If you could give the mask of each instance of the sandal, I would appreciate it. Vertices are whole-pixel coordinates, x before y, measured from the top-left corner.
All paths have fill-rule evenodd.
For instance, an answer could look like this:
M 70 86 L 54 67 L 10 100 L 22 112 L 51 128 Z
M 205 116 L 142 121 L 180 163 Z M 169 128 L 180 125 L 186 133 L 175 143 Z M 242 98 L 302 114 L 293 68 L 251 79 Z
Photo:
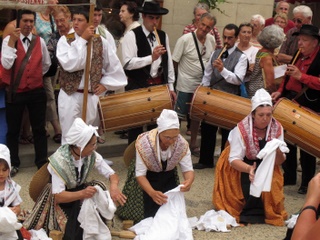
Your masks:
M 33 144 L 34 142 L 33 137 L 34 136 L 30 135 L 25 137 L 24 136 L 20 136 L 19 141 L 19 143 L 24 145 L 29 144 Z
M 200 157 L 200 147 L 196 146 L 191 148 L 190 147 L 191 154 L 195 156 L 196 157 Z
M 62 136 L 59 132 L 57 135 L 56 133 L 53 137 L 54 142 L 60 144 L 61 142 L 61 138 Z
M 97 141 L 99 144 L 104 144 L 105 142 L 105 140 L 103 138 L 99 137 L 98 136 Z

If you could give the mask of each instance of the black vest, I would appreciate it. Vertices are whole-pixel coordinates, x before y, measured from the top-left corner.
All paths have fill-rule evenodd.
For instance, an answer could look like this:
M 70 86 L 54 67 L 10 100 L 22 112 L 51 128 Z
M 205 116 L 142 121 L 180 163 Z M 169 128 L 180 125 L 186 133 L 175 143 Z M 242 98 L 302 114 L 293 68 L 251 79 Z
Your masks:
M 148 65 L 142 68 L 131 70 L 125 70 L 125 72 L 128 77 L 128 85 L 124 88 L 127 90 L 131 90 L 135 89 L 148 87 L 147 79 L 151 78 L 150 73 L 151 65 Z M 138 49 L 137 54 L 138 57 L 143 57 L 148 56 L 152 54 L 151 48 L 147 38 L 143 31 L 141 26 L 140 26 L 132 30 L 135 33 L 137 49 Z M 162 55 L 162 61 L 160 65 L 164 71 L 161 76 L 163 85 L 168 82 L 168 57 L 167 52 Z M 162 46 L 166 46 L 166 36 L 165 32 L 161 31 L 162 30 L 157 30 Z

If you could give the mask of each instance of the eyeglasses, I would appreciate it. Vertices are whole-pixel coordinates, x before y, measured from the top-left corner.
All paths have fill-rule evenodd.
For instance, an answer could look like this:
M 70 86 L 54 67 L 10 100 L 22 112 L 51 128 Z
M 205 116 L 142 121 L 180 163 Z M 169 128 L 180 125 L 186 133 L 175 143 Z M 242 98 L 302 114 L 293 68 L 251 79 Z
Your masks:
M 302 19 L 296 18 L 298 19 L 293 18 L 292 20 L 294 23 L 298 22 L 296 23 L 300 24 L 304 21 Z
M 288 10 L 288 8 L 286 8 L 280 7 L 280 10 Z
M 206 53 L 206 46 L 203 46 L 202 50 L 201 51 L 201 56 L 204 56 Z
M 175 140 L 179 137 L 177 136 L 172 137 L 168 136 L 163 136 L 164 138 L 165 139 L 169 141 L 170 140 Z

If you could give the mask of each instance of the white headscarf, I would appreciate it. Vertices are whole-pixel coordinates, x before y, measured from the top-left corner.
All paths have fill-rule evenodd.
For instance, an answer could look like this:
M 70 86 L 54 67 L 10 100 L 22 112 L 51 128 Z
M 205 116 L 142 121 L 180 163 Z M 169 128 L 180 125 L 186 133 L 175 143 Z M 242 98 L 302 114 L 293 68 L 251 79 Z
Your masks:
M 272 107 L 272 99 L 270 95 L 265 89 L 261 88 L 262 89 L 257 90 L 251 100 L 252 106 L 251 112 L 255 110 L 258 106 L 263 105 L 268 105 Z
M 7 146 L 3 144 L 0 144 L 0 158 L 5 160 L 8 163 L 9 167 L 9 171 L 11 171 L 11 165 L 10 152 Z
M 158 133 L 160 133 L 166 130 L 173 129 L 179 129 L 180 127 L 178 116 L 176 112 L 172 110 L 164 109 L 163 110 L 157 120 L 158 129 Z
M 80 118 L 76 118 L 73 123 L 71 127 L 66 135 L 66 140 L 67 144 L 71 145 L 75 145 L 80 148 L 80 153 L 81 153 L 90 140 L 92 138 L 93 134 L 98 137 L 99 136 L 97 132 L 98 127 L 93 127 L 92 125 L 88 125 Z

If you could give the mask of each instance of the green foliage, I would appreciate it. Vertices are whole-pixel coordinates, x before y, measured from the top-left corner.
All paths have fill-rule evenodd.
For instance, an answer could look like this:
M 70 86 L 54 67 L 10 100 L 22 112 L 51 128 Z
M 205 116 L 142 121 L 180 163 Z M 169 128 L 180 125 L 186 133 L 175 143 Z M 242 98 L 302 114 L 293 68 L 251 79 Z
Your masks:
M 229 2 L 226 0 L 200 0 L 197 2 L 202 3 L 206 3 L 212 10 L 215 9 L 222 13 L 223 14 L 225 14 L 226 16 L 225 11 L 222 11 L 218 6 L 218 4 L 225 3 Z

